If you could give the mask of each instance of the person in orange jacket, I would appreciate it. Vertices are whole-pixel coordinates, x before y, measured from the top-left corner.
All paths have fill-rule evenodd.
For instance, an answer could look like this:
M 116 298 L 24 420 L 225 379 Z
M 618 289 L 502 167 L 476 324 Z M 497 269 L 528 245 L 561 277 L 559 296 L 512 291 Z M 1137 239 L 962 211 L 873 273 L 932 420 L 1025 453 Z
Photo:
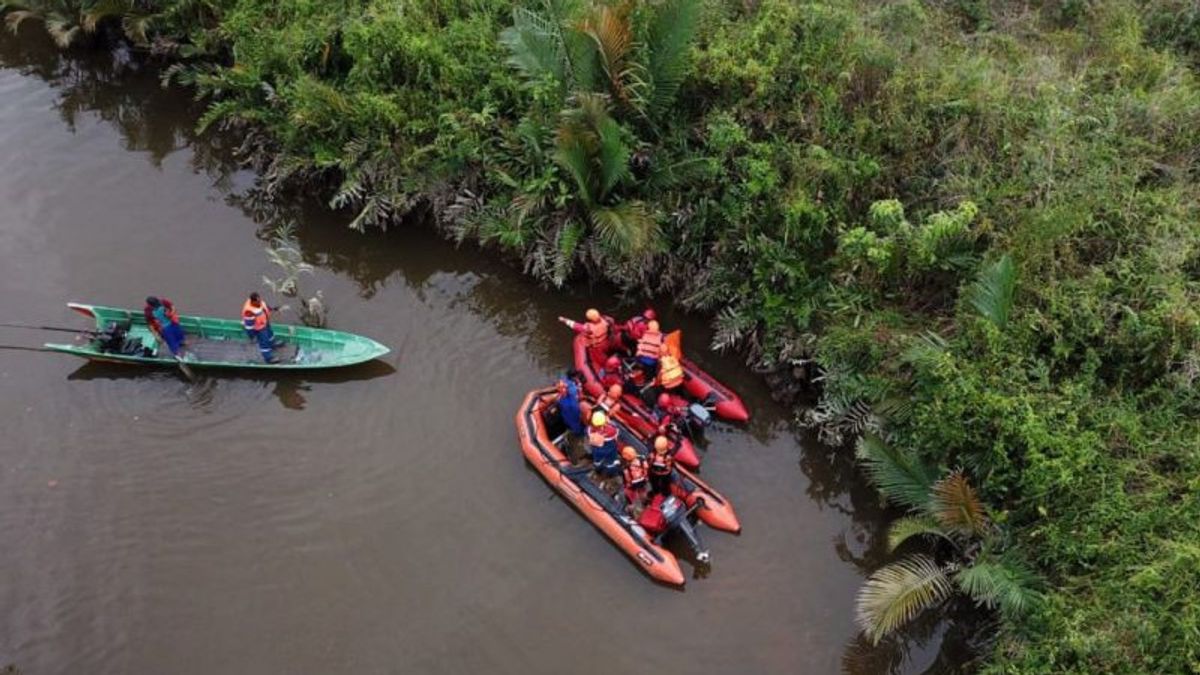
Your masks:
M 635 515 L 649 494 L 649 465 L 645 458 L 641 457 L 632 446 L 624 446 L 621 451 L 621 456 L 623 463 L 623 488 L 627 503 Z
M 671 494 L 671 485 L 673 481 L 674 458 L 670 451 L 670 443 L 666 436 L 659 436 L 655 437 L 653 450 L 649 463 L 649 478 L 652 491 L 657 494 L 667 495 Z
M 271 326 L 270 317 L 274 308 L 269 307 L 261 298 L 257 292 L 251 292 L 242 309 L 242 316 L 243 326 L 248 336 L 257 342 L 258 348 L 265 362 L 269 364 L 279 363 L 278 359 L 274 356 L 273 349 L 280 346 L 275 340 Z
M 636 358 L 644 373 L 647 381 L 652 381 L 657 374 L 664 344 L 664 338 L 657 321 L 652 320 L 647 323 L 646 327 L 637 343 L 636 352 Z
M 586 321 L 581 323 L 561 316 L 557 318 L 576 333 L 584 335 L 589 356 L 593 364 L 601 364 L 605 362 L 610 347 L 612 319 L 603 316 L 596 308 L 589 308 L 586 312 Z
M 645 332 L 650 321 L 657 321 L 657 316 L 655 310 L 651 308 L 647 308 L 641 314 L 633 316 L 621 326 L 621 337 L 624 348 L 631 354 L 635 353 L 637 348 L 637 344 Z

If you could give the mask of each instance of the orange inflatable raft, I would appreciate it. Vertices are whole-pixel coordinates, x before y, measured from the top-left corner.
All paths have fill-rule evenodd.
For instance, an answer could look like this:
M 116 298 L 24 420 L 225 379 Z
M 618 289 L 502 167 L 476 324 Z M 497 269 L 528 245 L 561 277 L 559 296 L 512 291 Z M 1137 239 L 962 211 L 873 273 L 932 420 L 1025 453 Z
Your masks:
M 650 535 L 627 510 L 622 500 L 607 491 L 597 483 L 589 460 L 575 465 L 564 452 L 566 435 L 564 426 L 558 416 L 555 390 L 550 388 L 531 392 L 523 400 L 515 419 L 519 440 L 525 457 L 549 484 L 652 578 L 668 585 L 684 585 L 685 578 L 676 556 L 660 544 L 657 538 Z M 736 533 L 740 531 L 740 524 L 731 504 L 725 498 L 685 469 L 677 465 L 676 478 L 687 505 L 698 519 L 713 528 Z M 619 444 L 632 446 L 645 456 L 647 451 L 645 443 L 617 421 L 613 421 L 620 434 Z

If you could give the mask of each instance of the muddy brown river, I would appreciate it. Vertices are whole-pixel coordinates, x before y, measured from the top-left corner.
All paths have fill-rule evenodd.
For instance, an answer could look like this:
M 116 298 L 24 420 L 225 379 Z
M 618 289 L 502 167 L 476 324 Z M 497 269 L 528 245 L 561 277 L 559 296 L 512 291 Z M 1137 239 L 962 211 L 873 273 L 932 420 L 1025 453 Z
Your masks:
M 422 226 L 359 234 L 345 228 L 348 218 L 305 203 L 285 205 L 264 222 L 246 203 L 255 176 L 230 162 L 231 140 L 193 134 L 198 109 L 186 91 L 161 89 L 156 73 L 119 53 L 60 55 L 33 29 L 0 36 L 0 304 L 5 322 L 82 326 L 63 304 L 71 299 L 138 308 L 147 293 L 168 296 L 186 313 L 236 316 L 244 296 L 272 271 L 262 247 L 273 219 L 294 218 L 306 260 L 317 267 L 302 288 L 323 291 L 334 328 L 371 335 L 394 349 L 382 362 L 321 375 L 206 375 L 191 385 L 173 371 L 88 363 L 58 354 L 0 349 L 0 662 L 24 673 L 173 673 L 796 673 L 955 672 L 971 652 L 957 624 L 930 620 L 875 649 L 855 641 L 853 594 L 883 555 L 884 512 L 843 451 L 806 441 L 738 358 L 708 353 L 705 323 L 660 303 L 694 359 L 741 393 L 755 416 L 748 428 L 711 428 L 702 475 L 734 503 L 745 530 L 739 537 L 704 530 L 714 561 L 704 572 L 685 562 L 685 590 L 656 586 L 524 464 L 512 419 L 523 395 L 568 367 L 570 334 L 554 319 L 596 304 L 623 314 L 603 288 L 543 289 L 488 252 L 451 246 Z M 33 347 L 62 336 L 2 328 L 0 344 Z

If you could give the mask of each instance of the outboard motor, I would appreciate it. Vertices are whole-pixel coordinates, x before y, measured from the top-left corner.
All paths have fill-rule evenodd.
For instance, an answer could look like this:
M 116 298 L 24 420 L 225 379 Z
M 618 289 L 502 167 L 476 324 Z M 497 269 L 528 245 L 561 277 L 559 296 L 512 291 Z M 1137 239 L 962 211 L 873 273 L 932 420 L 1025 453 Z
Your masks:
M 697 560 L 702 563 L 708 563 L 711 555 L 704 545 L 697 530 L 688 519 L 690 511 L 682 501 L 672 495 L 663 500 L 660 506 L 662 515 L 667 524 L 667 530 L 678 529 L 683 535 L 691 548 L 695 551 Z
M 711 422 L 712 417 L 708 408 L 698 403 L 691 403 L 688 407 L 688 418 L 691 424 L 700 429 L 706 428 Z
M 126 321 L 121 322 L 115 321 L 110 321 L 106 325 L 104 330 L 97 333 L 95 336 L 99 344 L 99 348 L 102 352 L 113 353 L 123 353 L 125 346 L 130 322 Z

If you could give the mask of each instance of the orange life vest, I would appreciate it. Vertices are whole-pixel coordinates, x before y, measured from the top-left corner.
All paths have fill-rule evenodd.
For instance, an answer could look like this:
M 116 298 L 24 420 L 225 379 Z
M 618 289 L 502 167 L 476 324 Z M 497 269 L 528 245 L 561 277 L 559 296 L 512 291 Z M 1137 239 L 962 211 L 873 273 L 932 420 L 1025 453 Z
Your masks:
M 673 469 L 674 458 L 668 453 L 660 453 L 656 451 L 653 454 L 649 469 L 650 473 L 658 476 L 670 474 Z
M 606 393 L 597 400 L 598 406 L 609 412 L 610 415 L 620 404 L 619 400 L 612 398 Z
M 260 303 L 259 307 L 255 307 L 249 299 L 244 304 L 242 314 L 244 328 L 251 330 L 260 331 L 265 329 L 269 323 L 270 315 L 270 311 L 265 302 Z
M 637 347 L 636 356 L 656 359 L 660 358 L 663 342 L 663 336 L 661 332 L 654 332 L 647 330 L 638 341 Z
M 648 474 L 648 468 L 645 458 L 638 457 L 626 464 L 623 473 L 624 482 L 627 487 L 637 488 L 646 482 Z
M 666 389 L 672 389 L 682 384 L 684 377 L 684 373 L 681 364 L 675 357 L 668 354 L 663 354 L 660 359 L 659 383 Z

